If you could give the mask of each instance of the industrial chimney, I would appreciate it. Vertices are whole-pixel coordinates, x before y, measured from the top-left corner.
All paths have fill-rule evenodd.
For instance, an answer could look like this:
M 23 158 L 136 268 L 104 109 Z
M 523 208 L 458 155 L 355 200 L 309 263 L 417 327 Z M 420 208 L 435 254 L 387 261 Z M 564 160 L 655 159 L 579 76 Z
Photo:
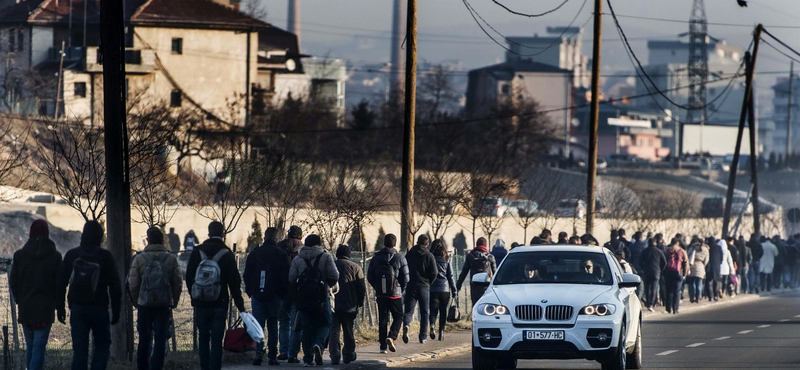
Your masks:
M 399 90 L 401 86 L 404 66 L 401 47 L 403 40 L 403 32 L 405 20 L 404 14 L 405 8 L 405 0 L 394 0 L 392 20 L 391 56 L 390 87 L 390 94 L 393 94 Z
M 298 44 L 298 50 L 300 50 L 301 38 L 300 11 L 300 0 L 289 0 L 288 13 L 287 27 L 288 31 L 296 35 Z

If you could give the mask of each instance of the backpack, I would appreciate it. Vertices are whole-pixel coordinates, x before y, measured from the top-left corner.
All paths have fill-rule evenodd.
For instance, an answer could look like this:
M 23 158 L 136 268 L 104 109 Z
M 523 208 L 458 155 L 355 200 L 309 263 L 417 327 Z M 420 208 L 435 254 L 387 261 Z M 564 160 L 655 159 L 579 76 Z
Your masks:
M 83 254 L 75 259 L 72 266 L 72 271 L 70 276 L 68 297 L 70 301 L 78 304 L 91 305 L 95 303 L 95 295 L 99 281 L 101 268 L 100 264 L 96 262 L 96 257 L 89 254 Z
M 278 273 L 274 267 L 270 265 L 268 256 L 263 256 L 257 253 L 256 258 L 255 265 L 257 269 L 248 282 L 252 287 L 256 287 L 251 298 L 265 301 L 275 296 L 276 292 L 279 288 L 277 286 L 281 280 L 277 275 Z M 285 276 L 283 282 L 285 283 Z M 262 246 L 261 248 L 266 248 Z
M 677 252 L 670 250 L 668 254 L 667 265 L 667 270 L 675 273 L 681 275 L 681 256 L 680 252 Z
M 169 256 L 169 252 L 163 252 L 156 258 L 152 253 L 144 252 L 142 255 L 146 263 L 144 271 L 141 277 L 141 281 L 139 291 L 139 298 L 140 306 L 149 307 L 167 307 L 172 305 L 171 299 L 172 295 L 171 288 L 165 263 Z
M 202 260 L 198 265 L 196 270 L 195 281 L 191 290 L 191 298 L 197 300 L 211 302 L 216 301 L 219 297 L 221 290 L 221 270 L 219 265 L 219 261 L 223 255 L 230 250 L 223 248 L 214 255 L 213 258 L 209 258 L 202 250 L 198 249 Z
M 473 258 L 471 262 L 470 268 L 470 272 L 471 276 L 478 273 L 488 273 L 490 278 L 492 274 L 490 267 L 489 254 L 481 252 L 477 254 L 473 254 Z
M 397 272 L 395 266 L 397 263 L 397 258 L 401 255 L 397 252 L 393 257 L 385 261 L 381 261 L 380 265 L 378 266 L 376 275 L 377 277 L 376 296 L 394 296 L 395 292 L 395 287 L 398 286 L 397 277 Z
M 304 259 L 306 267 L 300 274 L 296 281 L 296 290 L 295 303 L 298 311 L 310 313 L 318 312 L 322 311 L 324 301 L 328 299 L 327 289 L 325 280 L 319 268 L 319 263 L 324 252 L 317 256 L 313 263 L 308 259 Z

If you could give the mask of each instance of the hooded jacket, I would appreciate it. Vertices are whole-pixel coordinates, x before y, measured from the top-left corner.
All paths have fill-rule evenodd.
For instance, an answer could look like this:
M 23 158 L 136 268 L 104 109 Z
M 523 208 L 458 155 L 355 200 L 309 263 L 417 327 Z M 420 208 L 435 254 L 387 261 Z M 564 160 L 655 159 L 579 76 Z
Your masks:
M 505 242 L 501 239 L 497 239 L 495 244 L 490 254 L 494 256 L 497 265 L 501 263 L 508 253 Z M 561 244 L 567 244 L 566 242 Z
M 134 256 L 129 273 L 127 282 L 132 301 L 136 302 L 139 306 L 143 303 L 139 299 L 142 278 L 145 272 L 147 265 L 147 260 L 143 254 L 150 254 L 155 259 L 161 258 L 164 253 L 168 254 L 164 263 L 172 294 L 170 306 L 175 307 L 179 304 L 183 281 L 181 268 L 178 263 L 177 257 L 171 254 L 165 245 L 161 244 L 149 244 L 142 252 Z
M 375 254 L 370 262 L 367 274 L 367 279 L 371 286 L 377 291 L 377 287 L 379 283 L 377 274 L 377 270 L 380 265 L 387 263 L 399 253 L 395 248 L 384 247 Z M 392 296 L 378 296 L 382 298 L 400 299 L 407 286 L 409 279 L 409 270 L 406 258 L 401 255 L 397 258 L 394 266 L 395 272 L 396 282 Z
M 214 257 L 220 250 L 224 249 L 228 250 L 228 253 L 224 253 L 218 262 L 221 271 L 220 282 L 222 286 L 217 300 L 213 302 L 209 302 L 192 299 L 191 302 L 193 307 L 206 307 L 227 308 L 231 296 L 237 308 L 241 312 L 245 311 L 244 302 L 241 293 L 241 279 L 235 257 L 220 237 L 214 237 L 207 240 L 200 245 L 194 248 L 188 261 L 186 275 L 186 283 L 188 292 L 191 292 L 195 281 L 197 268 L 201 261 L 201 256 L 199 251 L 203 251 L 209 259 Z
M 434 256 L 424 246 L 416 245 L 408 251 L 405 257 L 407 262 L 409 273 L 409 285 L 418 288 L 429 288 L 431 284 L 436 278 L 438 271 Z
M 339 273 L 338 285 L 339 289 L 335 296 L 334 312 L 357 312 L 359 308 L 363 306 L 366 294 L 365 276 L 360 266 L 352 261 L 346 256 L 342 256 L 335 261 L 335 265 Z
M 54 243 L 47 236 L 38 236 L 28 240 L 24 247 L 14 253 L 9 285 L 19 307 L 18 316 L 19 322 L 24 325 L 51 324 L 55 321 L 54 311 L 64 312 L 64 294 L 58 294 L 57 283 L 59 267 L 63 258 L 57 250 Z
M 688 276 L 704 279 L 706 275 L 706 267 L 709 262 L 709 249 L 707 245 L 697 243 L 691 245 L 689 255 L 690 271 Z
M 289 285 L 293 287 L 298 278 L 307 267 L 306 260 L 308 260 L 311 264 L 315 264 L 325 278 L 328 291 L 338 282 L 339 276 L 339 272 L 336 267 L 333 257 L 328 253 L 319 245 L 315 246 L 305 246 L 300 249 L 297 256 L 292 261 L 288 278 Z M 321 255 L 318 263 L 315 262 L 316 258 Z

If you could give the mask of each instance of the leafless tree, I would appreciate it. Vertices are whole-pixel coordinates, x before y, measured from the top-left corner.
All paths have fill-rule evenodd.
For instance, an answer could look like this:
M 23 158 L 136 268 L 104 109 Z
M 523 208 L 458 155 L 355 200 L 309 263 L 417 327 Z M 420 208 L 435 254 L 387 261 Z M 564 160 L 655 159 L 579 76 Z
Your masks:
M 30 134 L 33 126 L 33 122 L 29 122 L 17 117 L 4 115 L 0 117 L 0 185 L 4 185 L 14 187 L 20 187 L 27 182 L 31 174 L 31 168 L 27 164 L 33 153 L 31 149 L 35 146 L 34 142 L 35 138 Z M 16 192 L 4 190 L 0 192 L 0 201 L 9 201 L 19 196 Z
M 428 119 L 434 119 L 442 113 L 452 111 L 458 106 L 458 100 L 460 95 L 454 85 L 452 78 L 452 67 L 441 64 L 434 64 L 426 71 L 421 74 L 417 97 L 419 110 L 420 115 Z
M 414 199 L 419 209 L 419 218 L 428 223 L 434 240 L 441 237 L 454 222 L 457 212 L 458 201 L 461 197 L 461 193 L 463 189 L 463 175 L 458 173 L 450 173 L 442 171 L 420 171 L 420 175 L 415 182 L 416 189 Z
M 241 11 L 245 14 L 253 18 L 261 20 L 266 20 L 268 12 L 265 6 L 261 1 L 257 0 L 246 0 L 241 3 Z
M 302 163 L 290 160 L 284 157 L 282 165 L 275 169 L 277 173 L 272 184 L 267 184 L 265 191 L 259 202 L 263 209 L 267 224 L 282 230 L 286 229 L 288 224 L 293 224 L 298 210 L 301 206 L 310 200 L 311 192 L 310 182 L 312 173 L 309 166 Z
M 612 230 L 633 226 L 634 222 L 641 216 L 642 204 L 637 194 L 632 190 L 633 184 L 632 178 L 629 173 L 621 176 L 616 176 L 612 179 L 601 182 L 597 194 L 597 198 L 604 207 L 608 222 Z

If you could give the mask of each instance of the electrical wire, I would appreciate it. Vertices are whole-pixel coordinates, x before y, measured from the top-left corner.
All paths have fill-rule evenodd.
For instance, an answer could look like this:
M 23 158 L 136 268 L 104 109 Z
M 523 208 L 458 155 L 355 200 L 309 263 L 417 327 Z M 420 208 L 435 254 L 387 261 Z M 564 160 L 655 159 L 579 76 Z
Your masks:
M 533 14 L 518 12 L 511 9 L 497 0 L 492 0 L 492 2 L 509 12 L 513 14 L 531 18 L 541 17 L 545 15 L 550 14 L 558 10 L 566 4 L 570 0 L 563 0 L 559 5 L 552 9 L 544 12 L 543 13 Z
M 762 39 L 761 42 L 768 46 L 780 54 L 793 61 L 800 63 L 800 59 L 798 59 L 779 49 L 766 40 Z
M 765 28 L 763 26 L 762 28 L 762 32 L 766 34 L 772 38 L 774 40 L 789 50 L 793 53 L 798 56 L 800 56 L 800 52 L 799 52 L 780 39 L 775 36 Z
M 638 16 L 622 14 L 616 14 L 617 17 L 622 18 L 627 18 L 634 19 L 655 21 L 675 23 L 688 24 L 692 21 L 683 20 L 652 17 Z M 735 27 L 741 27 L 752 28 L 755 26 L 751 24 L 717 23 L 719 22 L 707 22 L 708 25 L 716 26 Z M 800 26 L 774 25 L 770 25 L 769 28 L 779 29 L 800 29 Z M 609 13 L 601 13 L 604 15 L 612 15 Z

